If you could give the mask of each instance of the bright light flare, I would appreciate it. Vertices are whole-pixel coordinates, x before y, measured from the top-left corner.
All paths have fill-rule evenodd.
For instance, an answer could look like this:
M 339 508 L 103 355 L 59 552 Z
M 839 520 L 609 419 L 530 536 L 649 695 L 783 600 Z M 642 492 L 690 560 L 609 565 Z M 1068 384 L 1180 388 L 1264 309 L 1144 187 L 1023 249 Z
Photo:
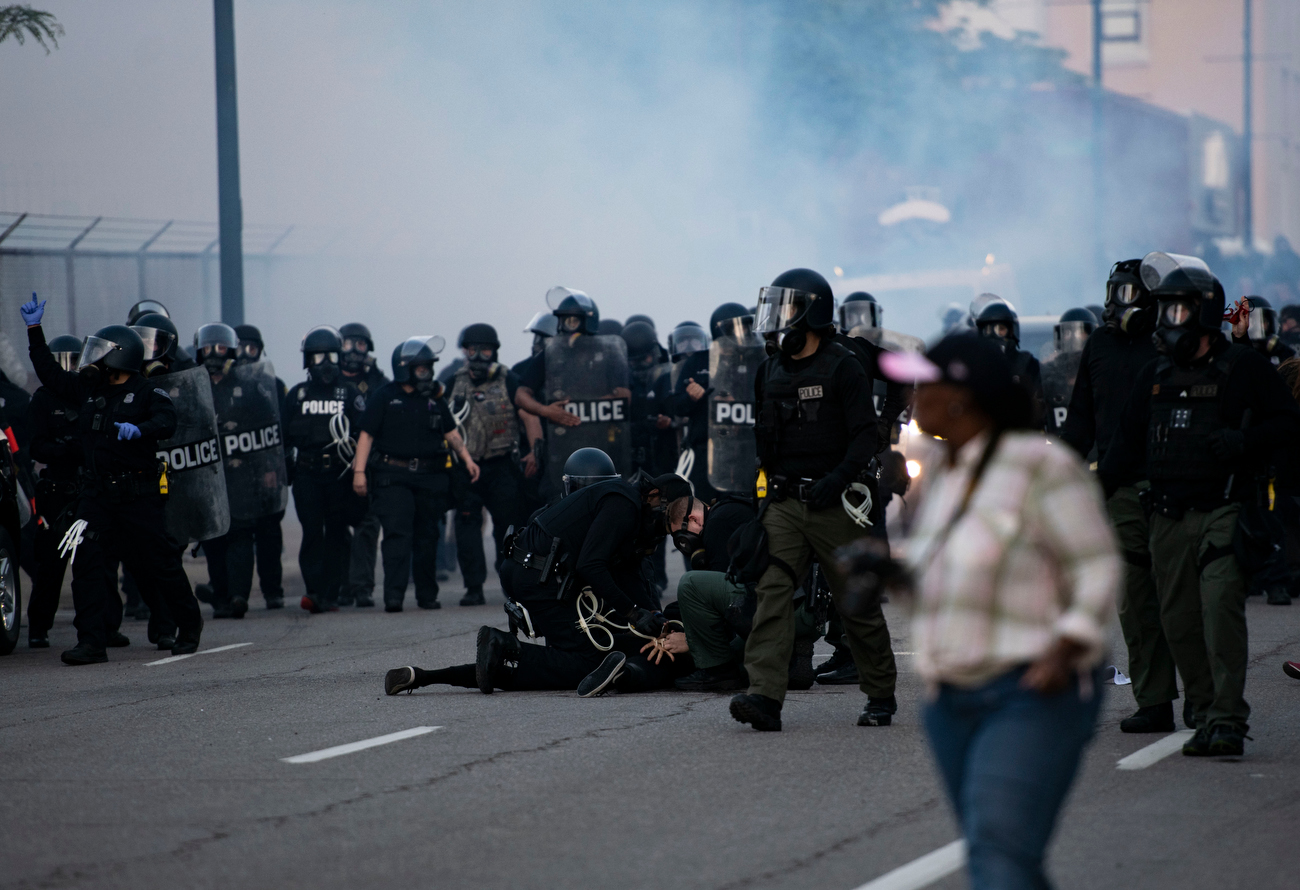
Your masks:
M 907 471 L 909 477 L 913 479 L 918 478 L 922 472 L 922 467 L 919 461 L 913 460 L 909 460 L 905 462 Z

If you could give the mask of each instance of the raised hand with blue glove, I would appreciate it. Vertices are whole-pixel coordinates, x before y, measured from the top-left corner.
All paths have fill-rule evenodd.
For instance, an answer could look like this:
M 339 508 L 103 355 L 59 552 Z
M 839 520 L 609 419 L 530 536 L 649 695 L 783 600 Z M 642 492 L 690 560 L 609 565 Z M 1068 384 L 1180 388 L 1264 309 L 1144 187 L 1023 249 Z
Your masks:
M 33 293 L 32 300 L 22 305 L 19 310 L 24 322 L 29 326 L 33 326 L 40 325 L 42 319 L 46 301 L 38 301 L 36 293 Z
M 118 440 L 133 440 L 141 437 L 141 431 L 137 426 L 129 422 L 114 422 L 114 426 L 118 428 Z

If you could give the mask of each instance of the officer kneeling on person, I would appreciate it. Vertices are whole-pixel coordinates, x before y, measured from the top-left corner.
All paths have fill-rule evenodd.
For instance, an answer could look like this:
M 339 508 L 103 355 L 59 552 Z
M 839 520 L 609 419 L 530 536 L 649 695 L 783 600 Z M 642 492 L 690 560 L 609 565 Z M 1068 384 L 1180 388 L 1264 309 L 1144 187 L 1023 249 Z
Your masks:
M 824 567 L 832 564 L 834 550 L 868 533 L 846 510 L 853 498 L 861 499 L 868 467 L 878 448 L 877 417 L 863 367 L 848 348 L 834 342 L 833 296 L 828 282 L 814 270 L 796 269 L 782 274 L 760 292 L 756 330 L 767 338 L 769 355 L 758 372 L 755 384 L 757 453 L 768 488 L 761 514 L 772 562 L 757 584 L 757 609 L 745 650 L 745 667 L 750 679 L 749 693 L 734 696 L 730 706 L 732 717 L 759 730 L 779 730 L 795 633 L 793 594 L 796 577 L 804 577 L 815 554 Z M 831 573 L 831 588 L 868 701 L 859 718 L 859 726 L 888 726 L 896 709 L 895 692 L 896 668 L 887 625 L 878 602 L 858 611 L 848 607 L 842 580 Z
M 614 649 L 635 654 L 649 640 L 658 639 L 666 623 L 654 591 L 642 572 L 642 562 L 667 532 L 666 512 L 672 501 L 690 496 L 689 482 L 670 473 L 635 485 L 619 478 L 607 460 L 601 475 L 564 474 L 565 497 L 536 514 L 508 543 L 509 554 L 501 571 L 513 628 L 546 640 L 546 646 L 522 644 L 513 634 L 483 625 L 478 632 L 476 662 L 431 672 L 408 666 L 387 672 L 384 689 L 390 695 L 437 683 L 477 689 L 486 694 L 501 690 L 574 690 Z M 587 456 L 576 451 L 565 469 L 577 469 L 571 461 Z
M 1224 289 L 1205 264 L 1197 258 L 1154 252 L 1143 258 L 1139 274 L 1158 304 L 1155 340 L 1162 357 L 1146 365 L 1135 380 L 1112 444 L 1098 470 L 1108 490 L 1133 477 L 1145 463 L 1150 484 L 1147 505 L 1151 511 L 1150 548 L 1163 628 L 1193 714 L 1197 733 L 1182 747 L 1185 756 L 1242 755 L 1250 709 L 1244 698 L 1248 654 L 1244 574 L 1238 557 L 1250 557 L 1252 531 L 1242 523 L 1243 504 L 1257 501 L 1256 472 L 1265 471 L 1274 453 L 1300 436 L 1300 409 L 1267 358 L 1249 347 L 1229 343 L 1220 331 L 1225 309 Z
M 109 586 L 106 564 L 118 557 L 140 584 L 159 592 L 178 628 L 173 654 L 197 652 L 203 620 L 182 564 L 181 551 L 167 534 L 162 489 L 163 467 L 156 455 L 159 441 L 168 438 L 176 428 L 176 413 L 169 396 L 140 375 L 145 350 L 138 334 L 124 325 L 110 325 L 87 338 L 75 374 L 61 367 L 49 349 L 40 326 L 45 304 L 34 298 L 19 310 L 28 327 L 30 357 L 41 383 L 62 399 L 80 405 L 78 433 L 85 458 L 82 491 L 67 543 L 73 562 L 73 592 L 78 645 L 61 656 L 65 664 L 76 665 L 106 662 L 109 598 L 118 596 Z

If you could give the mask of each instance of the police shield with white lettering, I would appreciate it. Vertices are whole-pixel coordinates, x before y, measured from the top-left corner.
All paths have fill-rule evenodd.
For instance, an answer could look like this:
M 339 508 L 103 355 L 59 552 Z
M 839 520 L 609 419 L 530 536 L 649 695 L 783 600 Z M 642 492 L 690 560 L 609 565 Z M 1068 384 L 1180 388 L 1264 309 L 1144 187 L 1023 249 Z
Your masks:
M 584 447 L 596 447 L 608 454 L 621 473 L 630 472 L 631 422 L 629 397 L 615 393 L 616 388 L 628 394 L 629 372 L 625 340 L 613 335 L 570 334 L 551 337 L 545 346 L 545 402 L 550 404 L 566 400 L 565 410 L 579 418 L 580 424 L 568 427 L 548 422 L 548 456 L 543 492 L 549 496 L 559 493 L 564 463 L 574 451 Z
M 755 418 L 754 383 L 756 372 L 766 356 L 763 339 L 753 331 L 753 315 L 742 315 L 713 322 L 714 338 L 710 347 L 709 378 L 712 391 L 709 395 L 707 466 L 709 483 L 721 492 L 752 495 L 757 469 L 757 453 L 754 431 Z
M 1083 308 L 1066 310 L 1054 328 L 1054 337 L 1040 358 L 1044 399 L 1046 403 L 1045 426 L 1047 432 L 1059 436 L 1066 420 L 1069 406 L 1082 358 L 1083 348 L 1098 322 L 1090 310 Z
M 288 498 L 288 484 L 276 376 L 269 362 L 237 364 L 233 369 L 230 389 L 219 406 L 219 431 L 232 519 L 239 521 L 250 521 L 285 510 Z
M 159 442 L 157 457 L 167 463 L 168 494 L 165 509 L 167 532 L 180 543 L 208 540 L 225 534 L 230 526 L 230 514 L 212 391 L 207 371 L 200 366 L 188 370 L 151 378 L 150 383 L 169 396 L 177 414 L 177 426 L 173 437 Z

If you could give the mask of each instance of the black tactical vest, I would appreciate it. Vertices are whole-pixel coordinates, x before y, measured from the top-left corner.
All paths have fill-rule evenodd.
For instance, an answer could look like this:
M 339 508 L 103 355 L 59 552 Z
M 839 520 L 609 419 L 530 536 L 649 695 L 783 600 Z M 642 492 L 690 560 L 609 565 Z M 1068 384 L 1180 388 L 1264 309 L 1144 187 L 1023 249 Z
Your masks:
M 834 375 L 841 362 L 856 360 L 851 351 L 839 343 L 827 342 L 815 355 L 811 364 L 800 372 L 791 372 L 779 358 L 774 357 L 763 364 L 763 397 L 756 426 L 761 458 L 765 465 L 778 460 L 782 454 L 810 455 L 815 454 L 843 455 L 849 444 L 848 426 L 840 400 L 834 390 Z
M 1231 370 L 1237 359 L 1247 351 L 1247 347 L 1233 345 L 1206 366 L 1191 368 L 1180 367 L 1167 358 L 1161 358 L 1156 367 L 1150 403 L 1150 415 L 1147 438 L 1148 473 L 1152 483 L 1204 483 L 1227 478 L 1234 468 L 1214 456 L 1209 446 L 1211 433 L 1228 428 L 1222 417 L 1222 397 Z
M 296 385 L 285 400 L 282 421 L 286 439 L 289 443 L 308 452 L 322 451 L 333 443 L 334 437 L 330 431 L 331 417 L 349 412 L 348 399 L 356 397 L 356 389 L 341 381 L 333 384 L 325 384 L 312 381 Z M 355 437 L 359 431 L 352 429 L 351 434 Z
M 542 511 L 531 523 L 546 536 L 559 539 L 561 543 L 560 549 L 570 566 L 577 557 L 596 517 L 599 503 L 604 497 L 613 495 L 626 498 L 639 512 L 641 505 L 640 493 L 634 485 L 618 479 L 595 483 L 577 491 Z M 632 552 L 632 542 L 628 542 L 628 552 L 639 560 L 641 554 Z M 537 542 L 529 541 L 527 546 L 538 547 Z

